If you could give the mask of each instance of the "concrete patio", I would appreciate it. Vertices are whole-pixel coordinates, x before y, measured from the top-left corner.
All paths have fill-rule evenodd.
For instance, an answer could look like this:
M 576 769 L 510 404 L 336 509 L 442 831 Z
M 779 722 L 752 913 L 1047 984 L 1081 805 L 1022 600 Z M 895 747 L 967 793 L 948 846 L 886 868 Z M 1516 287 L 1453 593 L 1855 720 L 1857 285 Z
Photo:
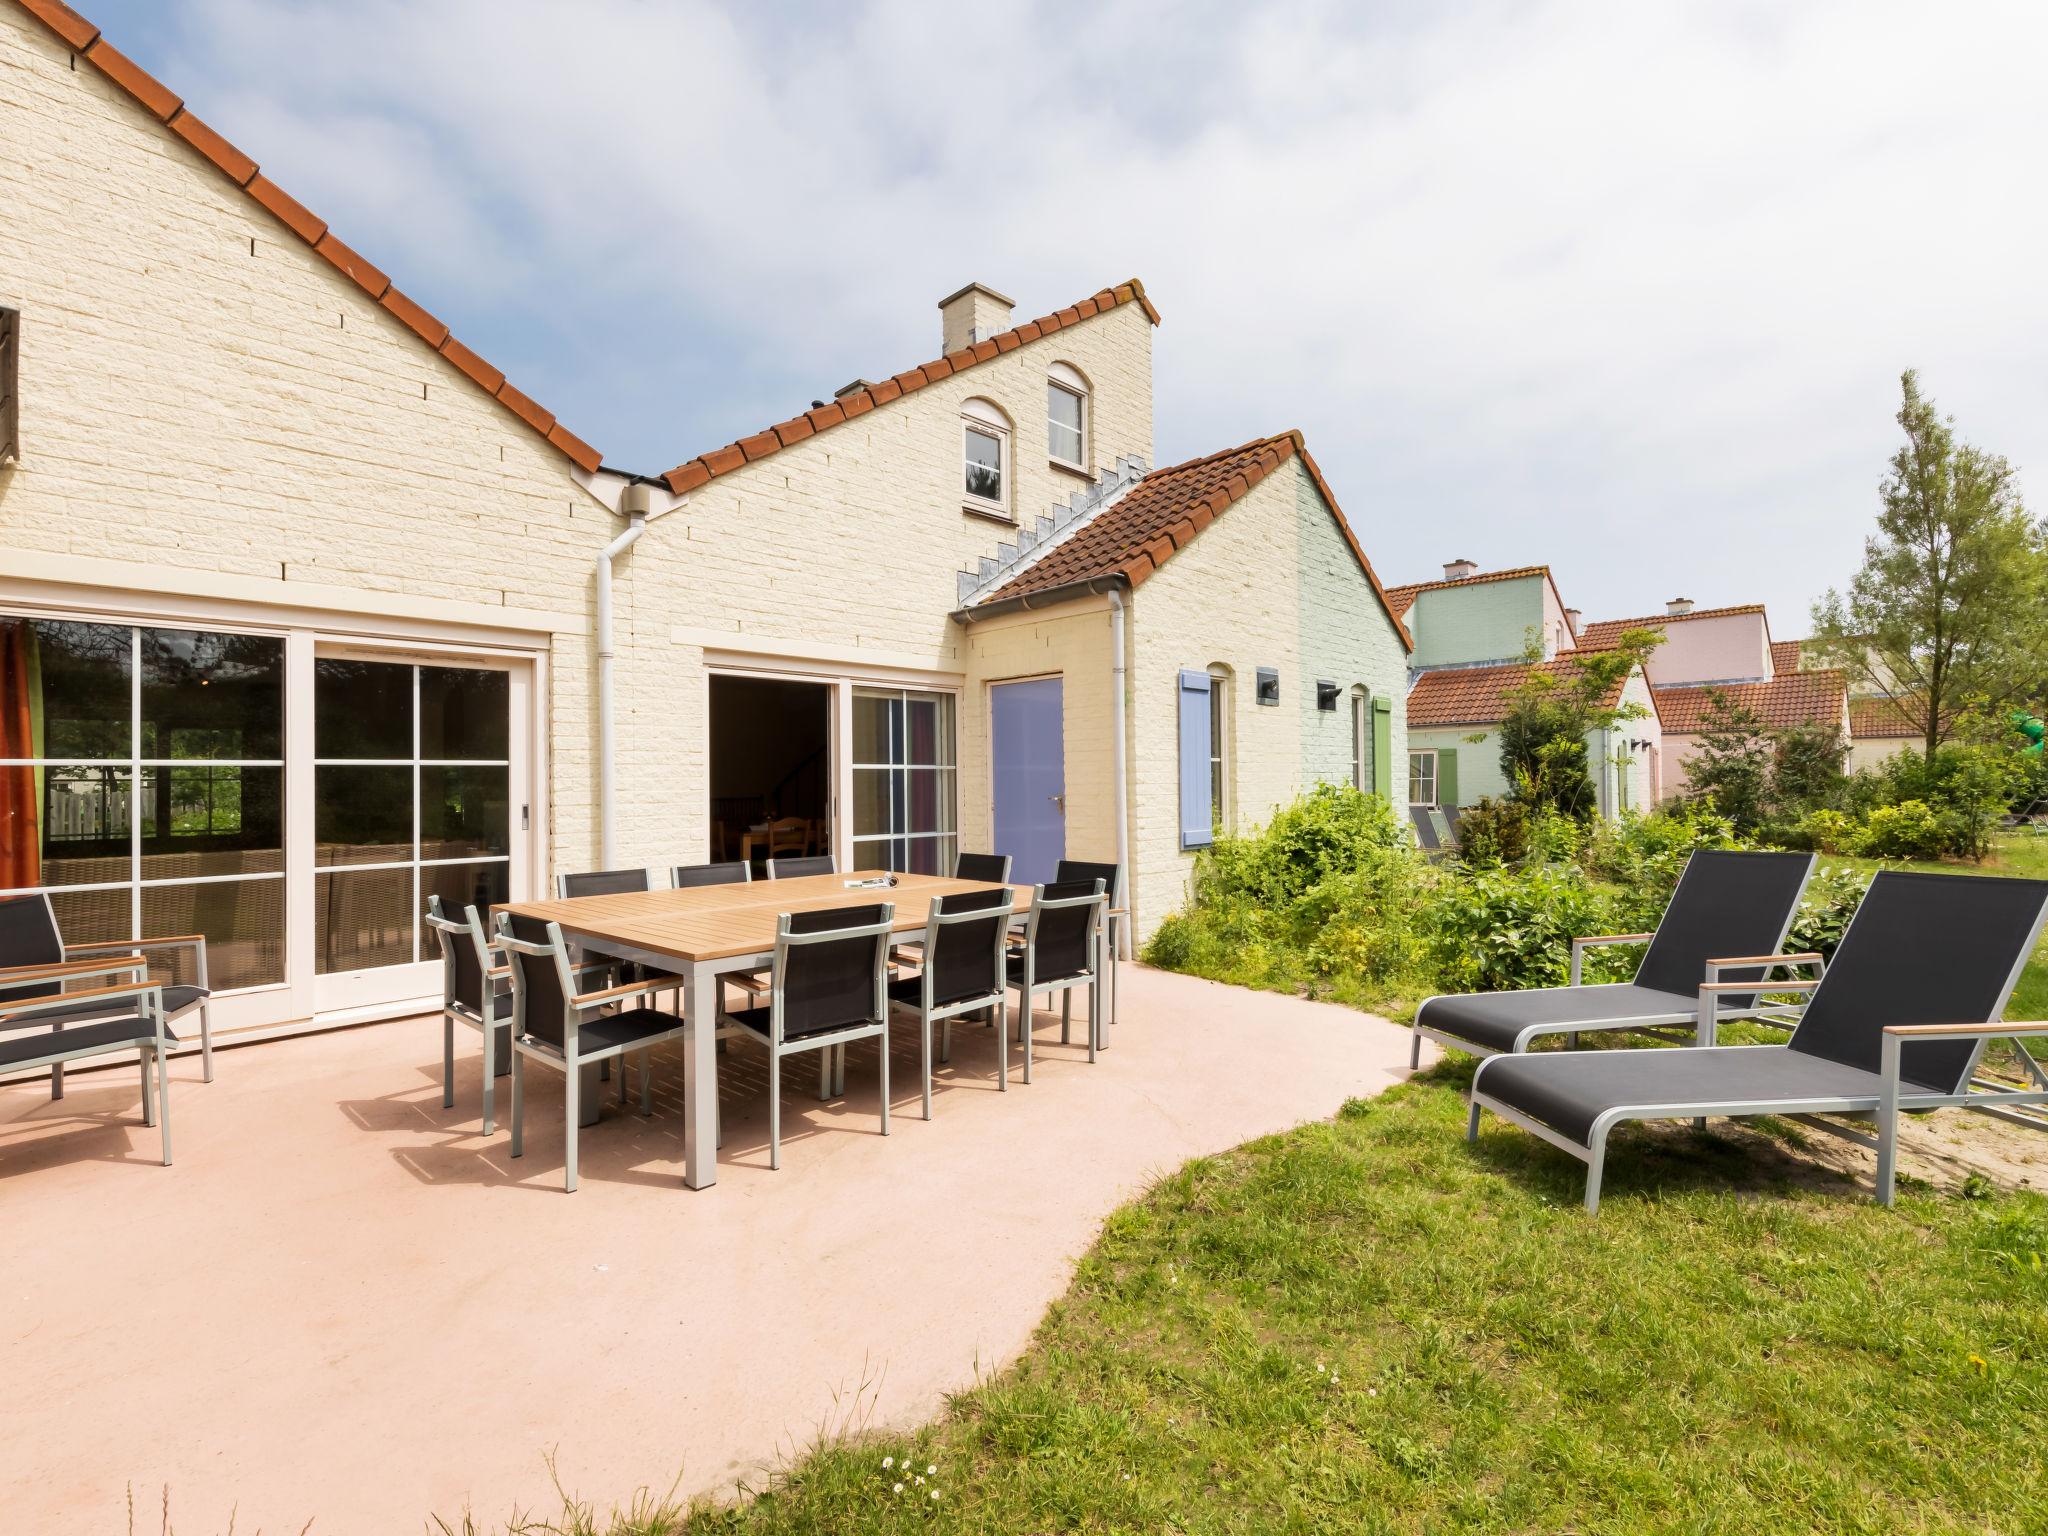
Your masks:
M 877 1136 L 873 1048 L 850 1055 L 847 1099 L 820 1105 L 803 1070 L 786 1086 L 783 1171 L 766 1169 L 763 1065 L 744 1045 L 723 1059 L 721 1181 L 702 1193 L 681 1187 L 680 1052 L 659 1056 L 654 1118 L 613 1107 L 583 1138 L 581 1191 L 561 1191 L 561 1076 L 533 1071 L 526 1157 L 511 1160 L 506 1130 L 478 1135 L 478 1036 L 458 1032 L 457 1108 L 442 1110 L 437 1016 L 224 1052 L 215 1084 L 200 1084 L 196 1059 L 174 1064 L 174 1168 L 157 1166 L 155 1133 L 140 1127 L 134 1068 L 75 1074 L 61 1103 L 30 1084 L 0 1088 L 0 1215 L 7 1294 L 0 1474 L 11 1530 L 123 1530 L 128 1489 L 152 1525 L 166 1485 L 177 1530 L 236 1530 L 397 1531 L 471 1507 L 482 1522 L 549 1505 L 548 1452 L 568 1489 L 602 1503 L 682 1474 L 683 1491 L 723 1491 L 850 1420 L 908 1425 L 1021 1350 L 1108 1212 L 1185 1159 L 1320 1117 L 1405 1076 L 1407 1032 L 1356 1012 L 1127 966 L 1114 1045 L 1094 1067 L 1040 1015 L 1035 1083 L 995 1092 L 992 1033 L 964 1027 L 936 1084 L 934 1121 L 919 1119 L 914 1026 L 895 1032 L 893 1135 Z

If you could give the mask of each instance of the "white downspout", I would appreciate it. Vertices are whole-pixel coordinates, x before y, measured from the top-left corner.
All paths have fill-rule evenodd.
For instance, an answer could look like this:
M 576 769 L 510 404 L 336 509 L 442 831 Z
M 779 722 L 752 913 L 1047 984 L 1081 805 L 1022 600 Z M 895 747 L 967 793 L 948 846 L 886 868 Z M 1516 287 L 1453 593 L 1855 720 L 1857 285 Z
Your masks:
M 1123 874 L 1123 905 L 1131 910 L 1133 875 L 1129 862 L 1128 817 L 1129 791 L 1126 761 L 1126 645 L 1125 610 L 1120 590 L 1112 585 L 1107 592 L 1111 618 L 1111 638 L 1113 665 L 1113 775 L 1116 789 L 1115 804 L 1116 861 Z M 1122 958 L 1130 958 L 1134 943 L 1131 918 L 1127 917 L 1121 926 Z
M 596 562 L 597 676 L 599 729 L 600 869 L 613 868 L 615 839 L 615 747 L 613 662 L 615 653 L 613 607 L 613 561 L 631 547 L 645 533 L 650 499 L 646 485 L 628 485 L 621 499 L 621 510 L 629 514 L 629 526 L 603 548 Z

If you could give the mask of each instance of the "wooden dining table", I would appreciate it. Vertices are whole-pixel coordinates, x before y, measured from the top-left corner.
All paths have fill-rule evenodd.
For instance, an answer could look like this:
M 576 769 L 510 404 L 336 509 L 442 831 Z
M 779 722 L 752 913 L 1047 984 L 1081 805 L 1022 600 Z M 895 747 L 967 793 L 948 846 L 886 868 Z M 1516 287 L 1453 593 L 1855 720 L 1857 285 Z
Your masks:
M 877 871 L 499 904 L 495 909 L 558 924 L 569 942 L 678 978 L 683 999 L 687 1082 L 685 1090 L 685 1185 L 696 1190 L 715 1184 L 716 1024 L 723 975 L 766 969 L 773 961 L 779 914 L 844 906 L 893 903 L 893 930 L 901 934 L 924 930 L 933 898 L 947 894 L 1009 889 L 1013 914 L 1029 913 L 1034 888 L 919 874 L 895 874 L 893 886 L 863 882 L 892 877 Z

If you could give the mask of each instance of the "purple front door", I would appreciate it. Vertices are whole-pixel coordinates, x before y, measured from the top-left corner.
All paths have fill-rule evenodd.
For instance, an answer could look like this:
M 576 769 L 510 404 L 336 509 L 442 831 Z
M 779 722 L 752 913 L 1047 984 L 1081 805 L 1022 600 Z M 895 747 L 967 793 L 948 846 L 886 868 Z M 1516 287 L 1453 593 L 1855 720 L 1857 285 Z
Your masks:
M 994 852 L 1012 856 L 1012 881 L 1021 884 L 1041 884 L 1054 879 L 1057 862 L 1066 855 L 1062 680 L 1056 677 L 993 685 L 991 690 Z

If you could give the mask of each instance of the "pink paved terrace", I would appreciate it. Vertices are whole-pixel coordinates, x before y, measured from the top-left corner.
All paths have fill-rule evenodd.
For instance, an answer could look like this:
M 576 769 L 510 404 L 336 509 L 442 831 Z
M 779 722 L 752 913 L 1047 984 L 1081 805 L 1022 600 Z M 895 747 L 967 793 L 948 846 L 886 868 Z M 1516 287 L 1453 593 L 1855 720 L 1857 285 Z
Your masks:
M 682 1472 L 685 1491 L 725 1491 L 862 1408 L 880 1424 L 910 1424 L 939 1409 L 943 1395 L 1017 1355 L 1110 1210 L 1186 1159 L 1319 1117 L 1401 1078 L 1408 1034 L 1354 1011 L 1127 967 L 1113 1045 L 1094 1067 L 1040 1015 L 1036 1082 L 995 1093 L 991 1035 L 962 1028 L 929 1125 L 916 1116 L 915 1030 L 897 1027 L 893 1135 L 876 1136 L 872 1047 L 850 1057 L 847 1099 L 822 1106 L 800 1068 L 786 1087 L 783 1171 L 767 1172 L 761 1056 L 735 1045 L 721 1074 L 726 1140 L 715 1189 L 682 1189 L 679 1056 L 669 1052 L 652 1120 L 613 1109 L 583 1137 L 581 1191 L 561 1191 L 561 1075 L 534 1071 L 526 1158 L 511 1162 L 506 1133 L 478 1136 L 478 1036 L 460 1031 L 456 1109 L 440 1108 L 438 1017 L 231 1051 L 208 1086 L 189 1057 L 173 1066 L 174 1168 L 158 1167 L 155 1133 L 139 1126 L 135 1068 L 72 1075 L 64 1102 L 34 1084 L 0 1087 L 0 1233 L 4 1233 L 6 1412 L 0 1430 L 7 1531 L 123 1530 L 128 1485 L 151 1528 L 166 1484 L 179 1531 L 243 1530 L 400 1531 L 471 1505 L 481 1520 L 549 1506 L 544 1454 L 553 1448 L 565 1486 L 603 1503 Z

